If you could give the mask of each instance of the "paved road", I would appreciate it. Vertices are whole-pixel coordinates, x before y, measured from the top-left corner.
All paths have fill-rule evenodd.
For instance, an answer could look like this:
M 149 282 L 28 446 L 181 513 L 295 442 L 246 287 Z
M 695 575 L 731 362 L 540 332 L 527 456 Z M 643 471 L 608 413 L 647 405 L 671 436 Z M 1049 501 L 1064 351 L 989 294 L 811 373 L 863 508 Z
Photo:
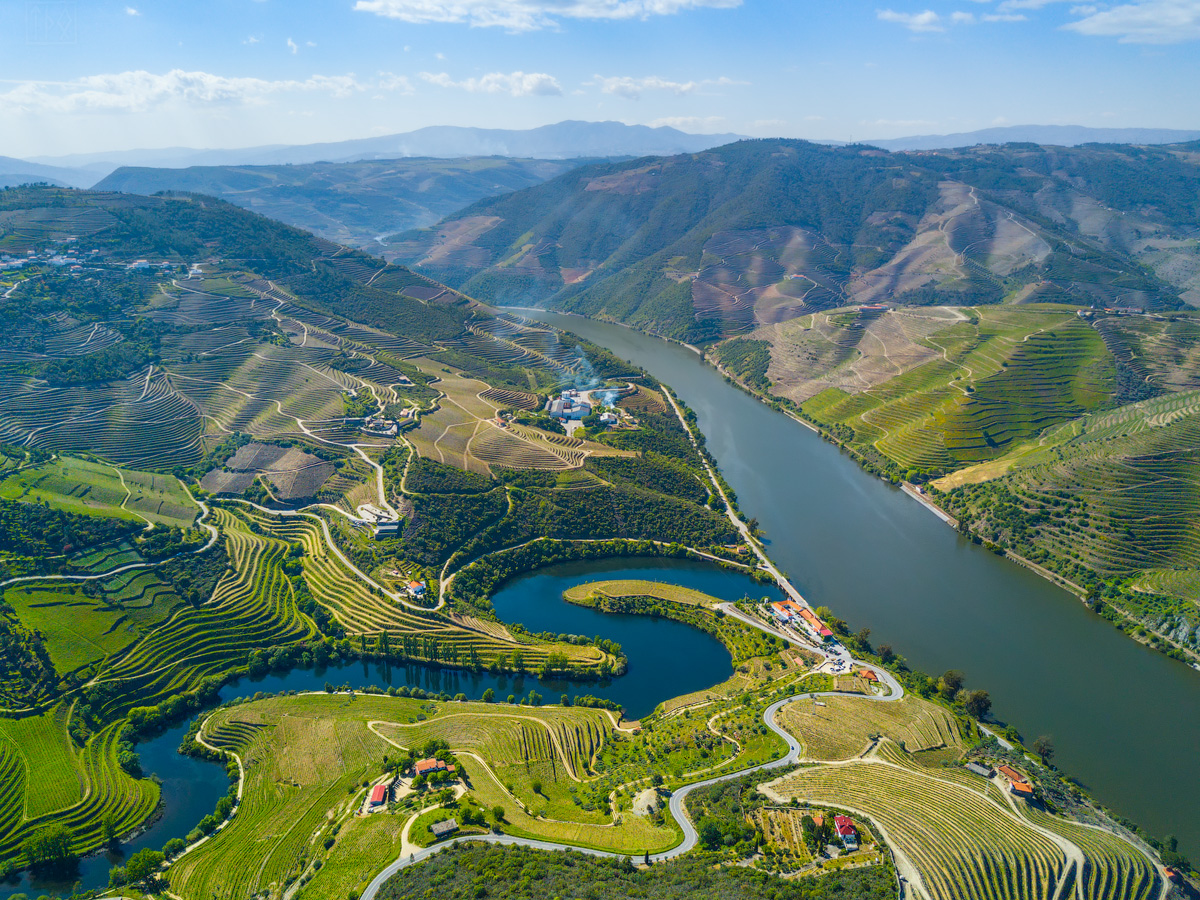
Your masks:
M 777 712 L 786 704 L 796 700 L 821 696 L 846 696 L 832 691 L 793 695 L 774 702 L 764 711 L 764 723 L 787 742 L 788 752 L 783 758 L 746 769 L 696 782 L 680 788 L 671 795 L 669 803 L 670 811 L 683 830 L 684 837 L 681 843 L 670 849 L 650 856 L 652 863 L 673 859 L 693 849 L 698 842 L 698 835 L 684 807 L 687 796 L 693 791 L 755 772 L 788 767 L 800 760 L 801 746 L 797 740 L 778 726 L 775 720 Z M 572 850 L 599 857 L 621 857 L 630 855 L 508 835 L 487 834 L 483 835 L 466 835 L 439 843 L 412 854 L 398 858 L 379 873 L 364 891 L 359 900 L 374 900 L 381 886 L 401 869 L 420 862 L 452 844 L 471 841 L 513 846 L 517 845 L 550 851 Z M 904 692 L 897 683 L 892 694 L 869 698 L 883 702 L 890 702 L 900 699 Z

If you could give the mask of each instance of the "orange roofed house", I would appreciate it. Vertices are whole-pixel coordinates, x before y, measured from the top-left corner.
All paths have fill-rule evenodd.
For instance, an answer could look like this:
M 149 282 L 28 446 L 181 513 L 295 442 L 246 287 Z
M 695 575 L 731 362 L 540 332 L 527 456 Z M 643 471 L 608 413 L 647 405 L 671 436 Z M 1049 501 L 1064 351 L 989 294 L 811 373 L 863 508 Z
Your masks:
M 436 758 L 430 758 L 418 761 L 415 765 L 415 774 L 419 776 L 424 776 L 443 771 L 453 773 L 455 770 L 453 766 L 449 766 L 441 760 Z

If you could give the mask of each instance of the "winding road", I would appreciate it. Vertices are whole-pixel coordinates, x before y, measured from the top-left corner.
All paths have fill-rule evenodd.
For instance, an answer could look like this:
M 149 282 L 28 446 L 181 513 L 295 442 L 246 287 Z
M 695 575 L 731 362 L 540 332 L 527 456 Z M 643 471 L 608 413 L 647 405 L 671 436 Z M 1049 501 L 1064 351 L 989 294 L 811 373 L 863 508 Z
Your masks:
M 836 692 L 806 692 L 781 699 L 768 706 L 764 713 L 764 723 L 787 743 L 788 752 L 783 758 L 689 784 L 673 792 L 669 801 L 670 812 L 683 831 L 683 840 L 673 848 L 650 855 L 651 862 L 662 862 L 676 858 L 693 849 L 698 844 L 698 834 L 685 809 L 686 799 L 693 791 L 756 772 L 788 767 L 797 763 L 801 757 L 802 748 L 800 742 L 776 723 L 776 715 L 783 706 L 796 700 L 826 696 L 835 696 Z M 377 874 L 362 894 L 360 900 L 374 900 L 381 886 L 401 869 L 420 862 L 453 844 L 471 841 L 510 846 L 521 846 L 550 851 L 572 850 L 599 857 L 618 858 L 631 855 L 503 834 L 466 835 L 448 840 L 398 858 Z M 903 692 L 898 683 L 891 681 L 895 686 L 890 694 L 868 698 L 881 702 L 891 702 L 901 699 Z

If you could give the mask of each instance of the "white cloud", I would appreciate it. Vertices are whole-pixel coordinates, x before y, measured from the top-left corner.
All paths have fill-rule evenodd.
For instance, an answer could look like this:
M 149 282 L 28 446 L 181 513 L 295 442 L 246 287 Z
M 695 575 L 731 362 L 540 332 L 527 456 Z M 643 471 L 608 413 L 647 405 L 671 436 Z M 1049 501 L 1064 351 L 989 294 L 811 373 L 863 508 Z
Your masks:
M 314 75 L 305 80 L 268 80 L 245 77 L 226 77 L 204 72 L 189 72 L 177 69 L 161 74 L 141 70 L 89 76 L 69 81 L 46 81 L 0 82 L 14 86 L 6 90 L 0 89 L 0 111 L 19 113 L 44 112 L 69 114 L 89 112 L 141 112 L 167 105 L 199 106 L 262 103 L 268 95 L 293 92 L 322 92 L 337 97 L 345 97 L 364 88 L 353 75 L 335 76 Z
M 381 90 L 397 92 L 404 94 L 410 94 L 414 93 L 413 85 L 408 77 L 388 72 L 380 72 L 376 83 L 376 87 Z
M 603 93 L 613 94 L 630 99 L 638 99 L 643 92 L 656 90 L 667 91 L 677 95 L 692 94 L 703 88 L 711 86 L 745 85 L 747 82 L 739 82 L 725 77 L 696 81 L 678 82 L 655 76 L 638 77 L 622 76 L 610 77 L 595 75 L 588 85 L 599 87 Z
M 353 9 L 417 24 L 465 23 L 475 27 L 502 27 L 515 32 L 557 27 L 560 19 L 645 19 L 655 15 L 669 15 L 696 8 L 733 8 L 741 5 L 742 0 L 357 0 Z
M 702 132 L 711 131 L 722 125 L 726 120 L 721 116 L 698 117 L 694 116 L 676 116 L 658 118 L 648 123 L 650 127 L 668 127 L 695 132 Z
M 293 39 L 289 37 L 286 42 L 286 44 L 292 54 L 294 55 L 298 53 L 298 46 Z
M 135 8 L 130 6 L 126 6 L 124 11 L 127 16 L 137 17 L 141 15 L 140 11 Z
M 254 45 L 259 43 L 260 39 L 257 37 L 252 35 L 242 42 L 243 44 L 248 45 Z
M 882 21 L 903 25 L 911 31 L 918 32 L 939 32 L 944 30 L 941 17 L 931 9 L 916 13 L 903 13 L 888 9 L 886 10 L 877 10 L 877 18 Z
M 1145 0 L 1141 2 L 1126 3 L 1099 9 L 1093 7 L 1071 11 L 1084 17 L 1063 27 L 1084 35 L 1115 37 L 1122 43 L 1165 44 L 1179 43 L 1200 39 L 1200 0 Z
M 908 13 L 887 9 L 876 10 L 878 20 L 902 25 L 913 32 L 924 33 L 943 32 L 948 25 L 973 25 L 980 22 L 999 23 L 1027 21 L 1027 17 L 1023 14 L 1012 10 L 1020 8 L 1036 8 L 1058 0 L 1005 0 L 999 4 L 996 12 L 978 14 L 966 11 L 953 11 L 947 18 L 930 9 L 919 12 Z M 991 0 L 974 0 L 974 2 L 987 3 Z
M 510 73 L 493 72 L 479 77 L 456 81 L 446 73 L 421 72 L 419 77 L 429 83 L 446 88 L 458 88 L 474 93 L 507 93 L 515 97 L 536 95 L 541 96 L 562 95 L 562 89 L 557 79 L 547 73 L 528 73 L 517 71 Z

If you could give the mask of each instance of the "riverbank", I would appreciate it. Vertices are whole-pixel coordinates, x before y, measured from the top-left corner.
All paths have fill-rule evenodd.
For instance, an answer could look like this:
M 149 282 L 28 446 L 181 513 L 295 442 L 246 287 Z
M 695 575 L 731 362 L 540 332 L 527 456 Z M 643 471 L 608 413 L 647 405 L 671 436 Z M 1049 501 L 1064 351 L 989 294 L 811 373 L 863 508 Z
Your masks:
M 909 482 L 886 478 L 856 450 L 832 431 L 822 428 L 802 417 L 773 397 L 751 387 L 706 353 L 703 360 L 715 368 L 731 385 L 763 404 L 816 433 L 853 459 L 866 471 L 898 485 L 904 494 L 915 500 L 946 524 L 980 542 L 984 539 L 968 526 L 964 528 L 958 519 L 941 507 L 927 491 Z M 1109 604 L 1123 620 L 1132 624 L 1136 630 L 1130 632 L 1113 622 L 1122 633 L 1143 646 L 1172 658 L 1171 651 L 1176 651 L 1191 663 L 1200 662 L 1200 654 L 1180 644 L 1170 636 L 1154 629 L 1151 625 L 1123 609 Z M 1086 603 L 1088 590 L 1065 577 L 1005 547 L 1002 557 L 1027 569 L 1050 583 L 1075 595 Z M 1137 627 L 1143 629 L 1147 634 L 1141 635 L 1136 632 Z M 1159 640 L 1157 645 L 1149 639 L 1151 635 Z
M 692 409 L 712 455 L 746 515 L 760 520 L 764 547 L 805 597 L 851 623 L 851 632 L 869 625 L 873 645 L 889 645 L 915 669 L 935 673 L 955 668 L 966 672 L 968 687 L 988 690 L 996 715 L 1029 736 L 1052 736 L 1058 765 L 1085 783 L 1103 804 L 1155 834 L 1176 834 L 1185 853 L 1200 855 L 1200 824 L 1193 812 L 1200 804 L 1200 784 L 1194 779 L 1195 747 L 1200 745 L 1200 722 L 1178 715 L 1181 709 L 1200 708 L 1200 682 L 1194 669 L 1129 639 L 1066 591 L 1028 568 L 1013 564 L 947 526 L 891 484 L 866 471 L 853 459 L 726 378 L 690 351 L 630 329 L 583 318 L 531 312 L 528 317 L 566 329 L 646 369 Z M 1160 731 L 1163 720 L 1173 722 L 1169 739 L 1149 745 L 1142 736 Z

